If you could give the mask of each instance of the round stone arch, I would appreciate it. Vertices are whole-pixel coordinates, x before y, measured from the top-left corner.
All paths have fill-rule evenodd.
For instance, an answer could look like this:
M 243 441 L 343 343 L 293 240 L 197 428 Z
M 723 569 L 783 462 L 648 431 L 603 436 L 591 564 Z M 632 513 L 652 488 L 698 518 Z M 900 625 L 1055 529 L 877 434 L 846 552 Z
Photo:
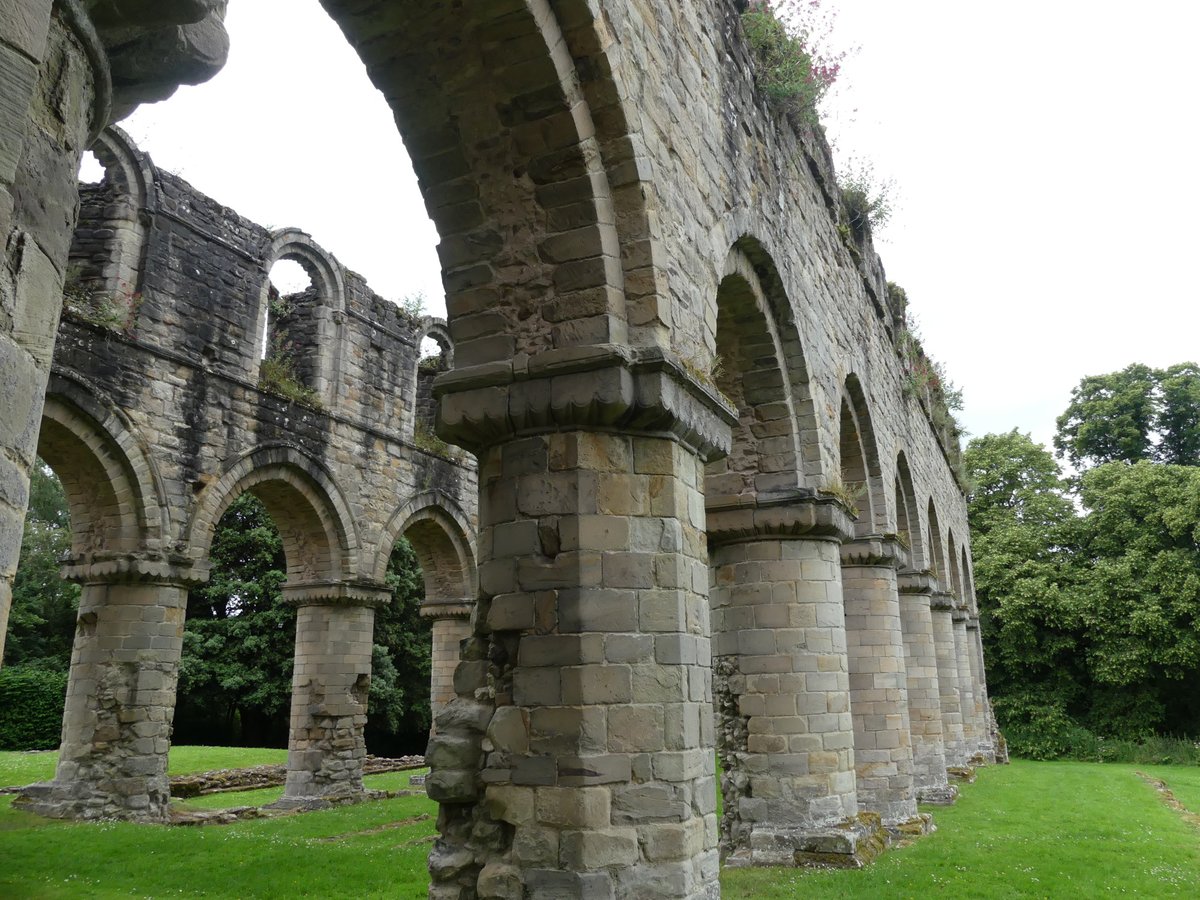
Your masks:
M 905 451 L 899 451 L 896 460 L 895 498 L 896 508 L 896 531 L 906 535 L 909 548 L 908 557 L 910 570 L 923 571 L 930 567 L 927 543 L 910 468 Z
M 470 618 L 478 588 L 474 531 L 464 512 L 441 492 L 429 491 L 412 498 L 394 514 L 383 530 L 373 573 L 374 582 L 383 583 L 391 548 L 401 535 L 409 540 L 420 564 L 425 586 L 425 599 L 420 614 L 430 620 L 432 634 L 430 700 L 433 718 L 455 698 L 454 673 L 460 660 L 460 645 L 471 633 Z
M 926 528 L 926 539 L 928 546 L 927 566 L 934 574 L 942 591 L 952 593 L 955 589 L 950 578 L 950 571 L 948 567 L 944 539 L 940 526 L 939 518 L 934 500 L 931 496 L 927 505 Z
M 242 493 L 251 492 L 262 501 L 281 535 L 287 566 L 287 587 L 294 590 L 309 586 L 316 588 L 354 581 L 358 572 L 359 540 L 350 508 L 332 476 L 319 463 L 291 446 L 274 446 L 254 450 L 234 462 L 219 479 L 202 489 L 186 535 L 189 553 L 201 559 L 207 558 L 220 516 Z
M 155 172 L 153 164 L 120 128 L 111 125 L 100 133 L 89 148 L 104 169 L 104 180 L 98 185 L 80 185 L 80 201 L 89 211 L 85 219 L 89 225 L 78 227 L 73 233 L 69 259 L 71 270 L 66 288 L 122 303 L 132 311 L 137 307 L 137 298 L 143 289 L 143 274 L 149 216 L 155 203 Z
M 663 343 L 671 316 L 654 306 L 663 287 L 647 210 L 645 153 L 624 114 L 633 94 L 618 82 L 611 24 L 593 3 L 426 4 L 391 4 L 384 10 L 349 0 L 325 0 L 324 4 L 357 51 L 374 83 L 388 101 L 412 159 L 430 217 L 440 234 L 439 252 L 458 369 L 464 370 L 490 363 L 510 365 L 515 355 L 590 344 L 630 343 L 625 272 L 639 281 L 631 302 L 649 310 L 633 329 Z
M 716 359 L 710 377 L 737 409 L 740 421 L 734 426 L 731 453 L 707 466 L 705 493 L 709 507 L 736 506 L 793 494 L 806 485 L 807 475 L 820 475 L 820 453 L 803 349 L 774 265 L 762 246 L 754 238 L 744 237 L 729 251 L 716 294 Z
M 970 554 L 965 540 L 960 548 L 961 558 L 961 574 L 963 594 L 961 598 L 962 602 L 966 604 L 969 611 L 972 615 L 978 615 L 978 605 L 974 585 Z
M 89 556 L 163 550 L 172 525 L 166 493 L 148 447 L 123 412 L 105 403 L 81 381 L 55 369 L 49 380 L 39 436 L 38 455 L 53 469 L 63 485 L 71 514 L 72 554 L 76 563 L 85 563 Z
M 463 510 L 450 498 L 438 491 L 427 491 L 408 500 L 392 516 L 382 531 L 371 577 L 376 583 L 383 583 L 392 547 L 400 537 L 408 537 L 422 567 L 426 590 L 425 607 L 440 605 L 459 606 L 473 603 L 477 592 L 476 547 L 473 527 Z
M 270 271 L 279 260 L 290 260 L 300 264 L 312 281 L 319 302 L 308 325 L 314 332 L 305 336 L 308 353 L 312 355 L 306 362 L 306 383 L 328 406 L 336 403 L 338 378 L 341 368 L 342 332 L 346 307 L 346 293 L 344 269 L 334 256 L 317 244 L 310 235 L 296 227 L 274 230 L 262 257 L 263 279 L 256 322 L 254 361 L 259 359 L 258 348 L 262 348 L 268 339 L 269 319 Z
M 840 471 L 843 486 L 859 510 L 855 526 L 856 536 L 887 533 L 888 527 L 888 514 L 879 455 L 870 413 L 863 387 L 857 376 L 851 373 L 846 379 L 840 405 L 841 413 L 839 433 Z

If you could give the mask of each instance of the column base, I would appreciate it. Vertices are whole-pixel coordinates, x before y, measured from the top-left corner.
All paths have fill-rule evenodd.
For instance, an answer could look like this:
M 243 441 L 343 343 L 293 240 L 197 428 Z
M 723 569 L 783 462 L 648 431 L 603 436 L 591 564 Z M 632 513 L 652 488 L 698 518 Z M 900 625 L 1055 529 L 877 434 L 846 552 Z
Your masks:
M 904 822 L 886 826 L 887 830 L 897 839 L 909 839 L 924 836 L 932 833 L 937 830 L 931 814 L 922 813 Z
M 270 804 L 264 805 L 263 809 L 287 811 L 312 811 L 328 809 L 339 806 L 352 805 L 376 799 L 385 799 L 388 793 L 363 789 L 363 790 L 306 797 L 302 796 L 291 797 L 285 796 Z
M 947 767 L 947 777 L 950 782 L 956 784 L 973 784 L 976 778 L 975 768 L 971 765 L 963 766 Z
M 737 868 L 771 866 L 852 869 L 864 868 L 891 845 L 891 834 L 882 825 L 878 815 L 864 812 L 837 825 L 813 828 L 791 827 L 756 827 L 750 838 L 749 847 L 740 847 L 723 860 L 725 867 Z
M 54 781 L 32 784 L 22 789 L 13 801 L 12 807 L 49 818 L 82 821 L 115 820 L 160 824 L 166 823 L 169 818 L 169 794 L 157 795 L 147 793 L 144 779 L 122 779 L 107 790 L 100 792 L 91 790 L 87 784 L 66 784 Z
M 934 805 L 949 806 L 955 804 L 959 792 L 957 786 L 951 784 L 922 788 L 917 790 L 917 798 L 919 803 Z

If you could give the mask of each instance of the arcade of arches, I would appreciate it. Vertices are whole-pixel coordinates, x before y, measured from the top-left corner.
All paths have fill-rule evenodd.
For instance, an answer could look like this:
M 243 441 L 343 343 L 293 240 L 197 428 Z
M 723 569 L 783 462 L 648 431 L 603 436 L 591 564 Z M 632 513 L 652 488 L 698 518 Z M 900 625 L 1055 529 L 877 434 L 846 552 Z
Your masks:
M 83 585 L 58 774 L 26 799 L 47 814 L 159 819 L 186 588 L 204 579 L 208 541 L 225 506 L 246 490 L 262 499 L 281 529 L 298 623 L 287 798 L 296 804 L 356 794 L 373 617 L 392 540 L 406 533 L 422 558 L 446 697 L 430 743 L 428 793 L 441 804 L 431 898 L 714 898 L 718 864 L 863 864 L 897 833 L 927 830 L 916 801 L 953 802 L 952 778 L 995 756 L 970 568 L 964 497 L 952 470 L 958 447 L 906 382 L 882 266 L 868 239 L 847 229 L 822 135 L 778 118 L 757 92 L 735 0 L 482 0 L 476 3 L 323 0 L 393 109 L 439 235 L 449 326 L 404 319 L 300 231 L 266 232 L 162 172 L 106 124 L 127 109 L 209 74 L 223 53 L 219 0 L 105 0 L 10 0 L 0 12 L 0 221 L 7 243 L 0 281 L 0 610 L 6 611 L 30 464 L 38 451 L 62 474 L 72 505 L 73 555 L 64 572 Z M 301 263 L 312 285 L 272 312 L 266 273 L 282 257 Z M 90 145 L 108 174 L 76 207 L 78 159 Z M 478 459 L 425 453 L 417 432 L 436 413 L 438 434 Z M 261 353 L 267 329 L 288 352 L 268 379 Z M 416 364 L 426 334 L 444 346 L 436 371 Z M 725 767 L 717 786 L 712 748 Z

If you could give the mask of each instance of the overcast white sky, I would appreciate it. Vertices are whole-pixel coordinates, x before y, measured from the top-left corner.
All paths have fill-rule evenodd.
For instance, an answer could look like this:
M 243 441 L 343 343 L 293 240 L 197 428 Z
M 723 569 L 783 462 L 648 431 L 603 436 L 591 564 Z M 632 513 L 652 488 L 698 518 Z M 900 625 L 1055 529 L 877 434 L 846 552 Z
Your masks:
M 1200 129 L 1195 41 L 1200 33 L 1200 4 L 1178 0 L 1010 0 L 1002 5 L 945 0 L 824 0 L 839 9 L 838 42 L 862 48 L 847 61 L 829 125 L 841 152 L 870 160 L 899 186 L 900 204 L 878 242 L 889 277 L 906 288 L 929 349 L 966 393 L 965 424 L 973 435 L 1018 428 L 1047 443 L 1072 388 L 1084 375 L 1116 370 L 1136 361 L 1158 366 L 1200 357 L 1200 294 L 1193 270 L 1200 236 Z M 176 172 L 210 195 L 266 226 L 298 225 L 391 299 L 423 291 L 429 311 L 444 316 L 434 228 L 426 217 L 411 169 L 387 106 L 369 83 L 358 59 L 315 0 L 231 0 L 227 23 L 233 41 L 229 64 L 212 82 L 140 110 L 122 124 L 162 167 Z

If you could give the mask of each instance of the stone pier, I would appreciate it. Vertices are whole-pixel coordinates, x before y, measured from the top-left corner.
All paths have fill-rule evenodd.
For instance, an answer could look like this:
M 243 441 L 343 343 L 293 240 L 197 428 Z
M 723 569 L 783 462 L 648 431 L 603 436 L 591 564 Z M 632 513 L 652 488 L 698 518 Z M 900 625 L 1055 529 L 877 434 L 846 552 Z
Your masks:
M 24 808 L 50 817 L 89 819 L 112 818 L 165 823 L 170 799 L 167 767 L 188 590 L 199 579 L 168 561 L 137 555 L 116 555 L 67 567 L 68 575 L 83 585 L 55 780 L 28 787 L 17 802 Z
M 899 595 L 904 643 L 910 727 L 913 750 L 914 784 L 918 800 L 925 803 L 948 804 L 954 802 L 958 789 L 948 783 L 941 696 L 937 665 L 937 653 L 931 604 L 936 582 L 928 572 L 906 572 L 899 575 Z
M 435 723 L 438 715 L 455 697 L 454 674 L 460 660 L 460 647 L 472 634 L 470 616 L 473 600 L 464 599 L 458 604 L 435 603 L 422 606 L 421 616 L 432 621 L 431 693 L 430 700 L 432 717 Z
M 931 615 L 937 659 L 937 668 L 940 702 L 944 734 L 944 747 L 947 767 L 951 770 L 963 770 L 969 763 L 964 737 L 961 694 L 959 676 L 957 649 L 953 617 L 954 595 L 936 590 L 931 596 Z
M 851 529 L 851 521 L 839 504 L 810 498 L 759 508 L 709 510 L 709 543 L 712 556 L 712 608 L 718 747 L 723 767 L 724 818 L 721 823 L 721 848 L 725 865 L 809 865 L 857 867 L 869 862 L 886 844 L 887 836 L 869 817 L 860 817 L 855 786 L 854 745 L 839 546 Z
M 275 805 L 285 808 L 302 807 L 309 808 L 356 800 L 363 796 L 362 766 L 366 751 L 364 738 L 371 673 L 372 636 L 376 608 L 390 601 L 390 592 L 385 586 L 333 583 L 289 585 L 284 588 L 284 600 L 297 608 L 297 616 L 287 777 L 283 796 Z
M 917 821 L 905 655 L 896 572 L 904 551 L 893 537 L 866 537 L 841 546 L 842 573 L 850 680 L 850 699 L 853 716 L 858 799 L 862 808 L 879 814 L 885 826 L 896 827 Z

